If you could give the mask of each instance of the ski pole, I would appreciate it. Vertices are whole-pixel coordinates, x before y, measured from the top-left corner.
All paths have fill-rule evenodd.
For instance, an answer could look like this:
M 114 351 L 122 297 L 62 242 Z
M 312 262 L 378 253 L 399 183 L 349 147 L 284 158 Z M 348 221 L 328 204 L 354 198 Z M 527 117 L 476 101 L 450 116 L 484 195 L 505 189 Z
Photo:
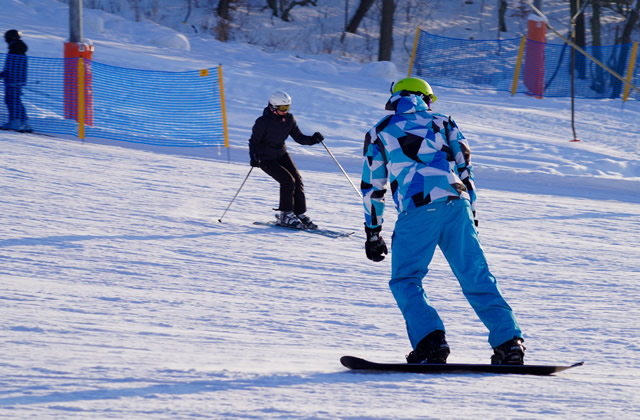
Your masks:
M 253 165 L 249 171 L 241 185 L 234 196 L 222 215 L 218 220 L 221 224 L 223 218 L 234 201 L 240 192 L 250 175 L 253 169 Z
M 341 170 L 356 192 L 357 192 L 361 199 L 363 198 L 361 192 L 356 186 L 343 168 L 330 150 L 322 140 L 321 142 L 329 154 L 333 159 L 337 165 Z

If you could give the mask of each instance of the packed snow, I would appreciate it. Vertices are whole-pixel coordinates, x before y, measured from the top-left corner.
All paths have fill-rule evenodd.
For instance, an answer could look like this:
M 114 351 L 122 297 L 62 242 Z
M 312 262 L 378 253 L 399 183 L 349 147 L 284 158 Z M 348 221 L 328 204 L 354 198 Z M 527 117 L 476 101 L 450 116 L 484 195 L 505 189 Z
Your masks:
M 434 88 L 438 97 L 433 109 L 452 115 L 471 144 L 476 176 L 480 236 L 491 268 L 524 331 L 527 364 L 569 364 L 583 360 L 585 365 L 550 377 L 479 374 L 422 375 L 354 373 L 340 366 L 339 357 L 346 354 L 399 363 L 410 350 L 403 319 L 389 291 L 390 257 L 378 264 L 365 259 L 361 199 L 324 147 L 287 144 L 304 178 L 310 216 L 322 227 L 356 234 L 340 239 L 252 224 L 272 220 L 278 196 L 278 184 L 258 169 L 249 173 L 247 139 L 272 90 L 285 89 L 293 98 L 292 110 L 304 133 L 323 132 L 326 145 L 357 186 L 364 133 L 383 116 L 390 82 L 405 76 L 405 70 L 390 63 L 363 64 L 325 55 L 308 56 L 286 52 L 270 53 L 248 45 L 189 36 L 189 47 L 153 44 L 155 26 L 128 22 L 129 37 L 120 40 L 110 28 L 117 19 L 105 13 L 85 10 L 87 20 L 100 16 L 104 29 L 85 33 L 95 43 L 94 61 L 126 67 L 183 71 L 223 65 L 231 148 L 180 149 L 0 131 L 0 317 L 0 417 L 45 419 L 338 418 L 640 418 L 639 386 L 640 278 L 640 102 L 615 100 L 576 100 L 577 143 L 572 140 L 570 98 L 543 100 L 500 92 Z M 486 331 L 465 300 L 444 258 L 437 252 L 424 285 L 446 324 L 452 362 L 488 363 L 491 353 Z M 63 4 L 50 0 L 11 0 L 0 18 L 0 29 L 21 28 L 31 56 L 60 57 L 67 28 Z M 390 196 L 382 235 L 389 243 L 396 215 Z M 167 40 L 184 36 L 159 27 Z M 246 182 L 226 214 L 225 210 L 246 178 Z

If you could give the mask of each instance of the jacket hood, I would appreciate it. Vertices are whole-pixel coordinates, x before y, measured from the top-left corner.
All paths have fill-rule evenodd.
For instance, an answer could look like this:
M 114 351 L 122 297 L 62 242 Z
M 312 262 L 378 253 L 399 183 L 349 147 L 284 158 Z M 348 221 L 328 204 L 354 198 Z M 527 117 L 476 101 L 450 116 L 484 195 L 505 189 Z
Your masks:
M 422 98 L 414 94 L 402 95 L 398 92 L 391 96 L 385 106 L 385 110 L 394 111 L 398 114 L 405 113 L 412 113 L 430 110 Z

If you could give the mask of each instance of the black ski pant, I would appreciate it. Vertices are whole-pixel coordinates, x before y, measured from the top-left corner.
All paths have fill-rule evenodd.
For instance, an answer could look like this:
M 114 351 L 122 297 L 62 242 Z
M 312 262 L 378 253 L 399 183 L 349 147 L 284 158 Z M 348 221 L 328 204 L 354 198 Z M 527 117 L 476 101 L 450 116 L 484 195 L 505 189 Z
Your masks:
M 7 83 L 5 83 L 5 102 L 7 106 L 9 113 L 9 121 L 13 121 L 15 120 L 23 122 L 27 120 L 26 110 L 21 100 L 22 90 L 21 92 L 21 87 L 11 86 Z
M 302 179 L 293 161 L 287 152 L 283 156 L 275 160 L 261 161 L 260 168 L 274 179 L 280 184 L 280 194 L 279 211 L 292 211 L 297 215 L 302 214 L 306 212 L 306 200 L 304 192 L 304 187 Z

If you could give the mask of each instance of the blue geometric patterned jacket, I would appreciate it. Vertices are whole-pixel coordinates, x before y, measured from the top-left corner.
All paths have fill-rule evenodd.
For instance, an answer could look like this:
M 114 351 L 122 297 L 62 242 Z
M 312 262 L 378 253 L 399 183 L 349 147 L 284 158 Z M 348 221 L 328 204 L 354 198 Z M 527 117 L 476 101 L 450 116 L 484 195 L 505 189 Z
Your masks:
M 364 200 L 365 222 L 368 227 L 375 228 L 383 224 L 384 200 L 388 181 L 390 183 L 392 194 L 398 212 L 403 212 L 416 207 L 453 199 L 465 199 L 470 201 L 474 212 L 475 192 L 469 145 L 452 118 L 429 110 L 427 104 L 418 96 L 411 94 L 406 96 L 396 93 L 389 100 L 386 106 L 386 110 L 393 110 L 394 114 L 384 117 L 365 135 L 363 167 L 361 185 Z

